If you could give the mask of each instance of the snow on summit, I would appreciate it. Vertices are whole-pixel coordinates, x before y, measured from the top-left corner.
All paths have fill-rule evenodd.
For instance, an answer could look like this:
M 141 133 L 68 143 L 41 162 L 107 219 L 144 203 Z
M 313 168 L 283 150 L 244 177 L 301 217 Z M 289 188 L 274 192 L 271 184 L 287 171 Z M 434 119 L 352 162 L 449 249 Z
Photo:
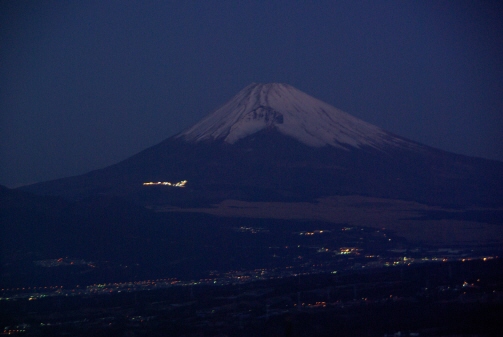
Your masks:
M 228 102 L 193 126 L 183 132 L 177 136 L 189 141 L 217 140 L 222 139 L 226 142 L 232 144 L 250 135 L 267 128 L 272 128 L 309 146 L 320 147 L 327 145 L 341 148 L 369 146 L 378 148 L 385 143 L 396 144 L 397 139 L 393 139 L 387 132 L 375 126 L 354 117 L 330 105 L 304 93 L 289 85 L 276 83 L 260 84 L 253 83 L 242 90 Z

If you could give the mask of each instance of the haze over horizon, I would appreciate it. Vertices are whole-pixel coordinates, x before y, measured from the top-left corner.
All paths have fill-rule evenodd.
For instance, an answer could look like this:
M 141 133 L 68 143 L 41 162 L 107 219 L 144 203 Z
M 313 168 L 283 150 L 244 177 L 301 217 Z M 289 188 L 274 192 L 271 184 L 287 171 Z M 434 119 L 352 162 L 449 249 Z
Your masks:
M 451 152 L 503 161 L 503 18 L 503 4 L 463 1 L 406 3 L 397 1 L 377 2 L 322 2 L 307 4 L 279 1 L 272 3 L 244 3 L 222 2 L 186 3 L 156 1 L 147 3 L 86 1 L 79 3 L 5 1 L 0 6 L 0 112 L 0 184 L 11 187 L 84 173 L 113 164 L 182 131 L 224 103 L 251 82 L 278 82 L 287 83 L 358 118 L 406 138 Z

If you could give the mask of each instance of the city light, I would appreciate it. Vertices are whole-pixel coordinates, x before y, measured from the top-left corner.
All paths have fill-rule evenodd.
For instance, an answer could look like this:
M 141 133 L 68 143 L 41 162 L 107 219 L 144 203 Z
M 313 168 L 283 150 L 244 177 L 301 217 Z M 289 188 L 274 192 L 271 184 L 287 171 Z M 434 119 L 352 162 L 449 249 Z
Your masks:
M 187 180 L 183 180 L 175 183 L 167 182 L 147 182 L 143 183 L 143 186 L 151 186 L 158 185 L 176 187 L 185 187 Z

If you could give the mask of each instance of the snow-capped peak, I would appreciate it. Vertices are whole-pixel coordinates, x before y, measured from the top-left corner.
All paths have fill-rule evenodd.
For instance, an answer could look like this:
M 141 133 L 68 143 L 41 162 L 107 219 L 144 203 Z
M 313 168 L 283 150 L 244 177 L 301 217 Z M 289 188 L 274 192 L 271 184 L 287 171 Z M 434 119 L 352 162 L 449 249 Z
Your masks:
M 253 83 L 242 90 L 228 102 L 193 126 L 183 132 L 177 136 L 189 141 L 217 140 L 222 139 L 226 142 L 232 144 L 250 135 L 267 128 L 272 128 L 309 146 L 318 147 L 327 145 L 342 148 L 366 146 L 379 147 L 384 143 L 394 143 L 387 132 L 375 126 L 354 117 L 332 106 L 302 92 L 291 86 L 279 83 L 259 84 Z

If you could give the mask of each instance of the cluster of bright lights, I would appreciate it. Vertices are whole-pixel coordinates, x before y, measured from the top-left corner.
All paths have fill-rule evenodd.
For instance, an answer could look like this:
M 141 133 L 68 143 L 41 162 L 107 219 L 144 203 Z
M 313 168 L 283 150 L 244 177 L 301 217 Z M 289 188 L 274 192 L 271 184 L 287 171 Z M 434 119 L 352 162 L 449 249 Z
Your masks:
M 354 254 L 359 255 L 359 251 L 361 250 L 355 247 L 341 247 L 339 250 L 338 255 L 343 255 Z
M 159 185 L 177 187 L 185 187 L 187 180 L 183 180 L 175 183 L 167 182 L 147 182 L 143 183 L 144 186 Z
M 329 233 L 332 231 L 328 230 L 316 230 L 312 231 L 304 231 L 298 232 L 295 234 L 309 236 L 317 234 Z
M 301 305 L 302 307 L 313 308 L 317 308 L 321 307 L 325 308 L 327 305 L 327 303 L 323 301 L 318 301 L 313 304 L 309 303 L 302 303 Z M 296 307 L 297 305 L 296 303 L 292 306 Z
M 27 331 L 23 329 L 4 329 L 2 334 L 7 335 L 11 335 L 24 333 Z

